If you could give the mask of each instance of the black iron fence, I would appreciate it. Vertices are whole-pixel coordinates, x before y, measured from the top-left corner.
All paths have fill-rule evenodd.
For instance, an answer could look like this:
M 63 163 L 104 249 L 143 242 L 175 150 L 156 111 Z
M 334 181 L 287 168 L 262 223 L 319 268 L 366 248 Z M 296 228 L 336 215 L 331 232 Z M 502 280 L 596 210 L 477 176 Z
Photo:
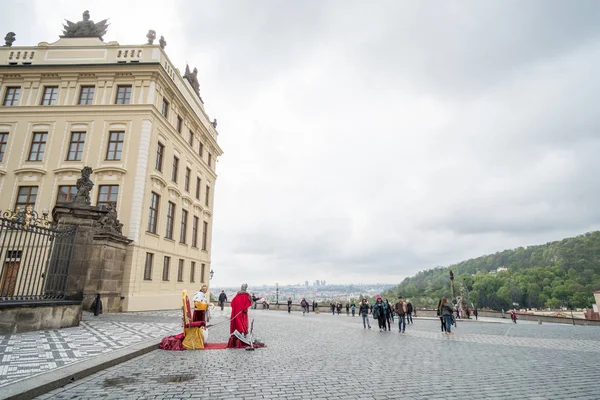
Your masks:
M 0 306 L 7 304 L 41 302 L 61 300 L 65 298 L 70 263 L 72 258 L 73 244 L 77 227 L 58 228 L 47 220 L 47 213 L 40 218 L 29 206 L 26 210 L 14 212 L 6 211 L 0 220 Z

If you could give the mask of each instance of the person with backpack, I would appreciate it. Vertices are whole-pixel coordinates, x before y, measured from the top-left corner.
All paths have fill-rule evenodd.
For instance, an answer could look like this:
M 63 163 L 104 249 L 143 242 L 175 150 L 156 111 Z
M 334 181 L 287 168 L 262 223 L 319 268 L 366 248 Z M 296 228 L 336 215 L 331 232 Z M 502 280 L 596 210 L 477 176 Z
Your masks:
M 354 303 L 352 303 L 350 307 L 351 308 L 352 316 L 354 317 L 355 315 L 356 307 Z
M 301 304 L 303 315 L 308 312 L 308 302 L 307 302 L 304 297 L 301 301 Z
M 405 317 L 406 311 L 406 305 L 403 300 L 402 296 L 398 296 L 398 301 L 395 306 L 395 310 L 398 317 L 399 325 L 399 332 L 400 332 L 404 333 L 406 328 L 406 321 Z
M 369 311 L 370 307 L 366 299 L 363 299 L 360 305 L 359 312 L 359 314 L 362 318 L 364 329 L 368 328 L 371 329 L 371 327 L 369 319 Z
M 224 305 L 227 300 L 227 297 L 224 291 L 225 290 L 222 290 L 219 296 L 218 301 L 220 308 L 221 306 L 221 311 L 225 310 L 224 309 Z

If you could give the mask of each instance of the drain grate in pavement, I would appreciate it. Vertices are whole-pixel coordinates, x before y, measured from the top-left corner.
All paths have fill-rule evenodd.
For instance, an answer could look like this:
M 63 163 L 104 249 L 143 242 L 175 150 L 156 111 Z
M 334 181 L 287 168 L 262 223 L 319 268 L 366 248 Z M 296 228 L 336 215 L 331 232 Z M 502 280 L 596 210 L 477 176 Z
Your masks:
M 135 383 L 137 381 L 135 378 L 125 377 L 119 377 L 117 378 L 108 378 L 104 380 L 104 382 L 103 386 L 106 387 L 112 387 Z
M 184 374 L 182 375 L 174 375 L 159 377 L 160 378 L 155 378 L 156 381 L 160 383 L 171 383 L 184 382 L 192 380 L 196 376 L 188 374 Z

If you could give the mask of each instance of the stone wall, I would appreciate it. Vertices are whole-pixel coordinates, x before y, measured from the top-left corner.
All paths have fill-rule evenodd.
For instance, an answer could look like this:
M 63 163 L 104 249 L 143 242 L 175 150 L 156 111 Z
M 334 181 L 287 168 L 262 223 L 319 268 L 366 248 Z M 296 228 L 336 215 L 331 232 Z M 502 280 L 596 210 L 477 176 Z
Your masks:
M 64 302 L 59 304 L 37 305 L 12 307 L 8 307 L 0 309 L 0 334 L 9 334 L 37 330 L 54 329 L 77 326 L 80 324 L 82 309 L 81 304 L 69 304 Z

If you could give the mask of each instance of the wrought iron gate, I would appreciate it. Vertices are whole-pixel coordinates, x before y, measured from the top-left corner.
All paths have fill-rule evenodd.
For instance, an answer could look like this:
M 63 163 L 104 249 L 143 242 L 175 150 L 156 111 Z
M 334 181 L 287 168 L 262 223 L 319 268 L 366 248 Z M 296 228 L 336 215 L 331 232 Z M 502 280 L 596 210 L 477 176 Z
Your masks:
M 72 257 L 74 240 L 77 227 L 59 228 L 47 220 L 47 213 L 41 219 L 30 206 L 25 211 L 5 212 L 0 220 L 0 306 L 4 304 L 46 302 L 50 300 L 61 300 L 65 298 L 70 264 Z

